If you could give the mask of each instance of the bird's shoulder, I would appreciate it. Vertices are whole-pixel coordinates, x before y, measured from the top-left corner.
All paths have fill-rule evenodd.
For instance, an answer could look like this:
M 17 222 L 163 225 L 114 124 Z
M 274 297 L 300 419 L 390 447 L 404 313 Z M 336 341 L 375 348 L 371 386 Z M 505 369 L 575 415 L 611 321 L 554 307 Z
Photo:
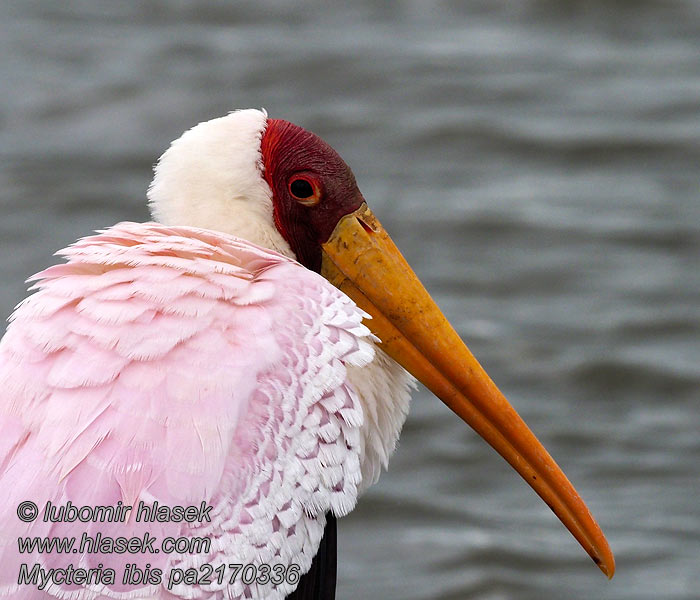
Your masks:
M 197 531 L 215 541 L 217 558 L 242 562 L 262 559 L 308 568 L 320 540 L 326 510 L 343 515 L 354 506 L 360 479 L 359 451 L 362 410 L 346 379 L 346 365 L 365 365 L 374 357 L 369 332 L 362 323 L 363 314 L 348 298 L 317 275 L 288 258 L 233 237 L 201 229 L 150 224 L 123 223 L 79 241 L 60 253 L 68 260 L 34 276 L 36 292 L 18 306 L 0 346 L 0 480 L 5 508 L 30 498 L 37 502 L 136 505 L 144 499 L 168 505 L 208 504 L 214 506 L 214 520 L 194 528 L 172 523 L 159 524 L 155 536 Z M 201 561 L 202 557 L 161 557 L 160 565 Z M 35 526 L 35 536 L 45 529 L 58 536 L 62 524 Z M 4 573 L 13 574 L 13 559 Z M 292 588 L 281 586 L 280 595 Z

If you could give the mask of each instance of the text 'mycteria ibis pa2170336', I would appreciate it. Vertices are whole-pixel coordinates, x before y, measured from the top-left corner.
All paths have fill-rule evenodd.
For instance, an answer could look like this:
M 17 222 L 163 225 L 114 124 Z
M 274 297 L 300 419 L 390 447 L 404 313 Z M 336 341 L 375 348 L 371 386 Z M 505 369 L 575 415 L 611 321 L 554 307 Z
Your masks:
M 416 377 L 493 447 L 542 498 L 608 577 L 614 574 L 614 559 L 603 533 L 568 479 L 480 366 L 423 287 L 363 198 L 349 167 L 332 148 L 311 132 L 258 110 L 242 110 L 195 126 L 172 144 L 158 162 L 148 196 L 155 222 L 141 224 L 124 222 L 79 241 L 59 253 L 68 260 L 32 277 L 34 293 L 16 308 L 0 347 L 0 598 L 115 599 L 334 598 L 336 555 L 335 518 L 351 512 L 360 494 L 377 480 L 393 451 L 408 410 L 410 389 Z M 41 540 L 73 540 L 75 546 L 40 546 Z M 143 510 L 156 517 L 140 519 Z

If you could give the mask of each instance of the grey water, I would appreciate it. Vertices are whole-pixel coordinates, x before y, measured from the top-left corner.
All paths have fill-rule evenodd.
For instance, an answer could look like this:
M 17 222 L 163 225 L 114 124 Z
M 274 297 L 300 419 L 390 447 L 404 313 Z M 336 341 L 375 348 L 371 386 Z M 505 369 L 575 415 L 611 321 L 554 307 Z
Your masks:
M 27 276 L 57 261 L 52 253 L 77 238 L 121 220 L 148 220 L 144 197 L 155 159 L 184 129 L 237 107 L 260 107 L 315 131 L 333 145 L 353 168 L 364 195 L 457 330 L 574 482 L 607 534 L 617 559 L 617 576 L 608 582 L 546 507 L 494 452 L 423 388 L 418 391 L 391 467 L 339 526 L 339 599 L 582 599 L 643 600 L 700 598 L 700 3 L 692 1 L 558 0 L 291 2 L 24 0 L 0 2 L 0 309 L 3 319 L 25 294 Z

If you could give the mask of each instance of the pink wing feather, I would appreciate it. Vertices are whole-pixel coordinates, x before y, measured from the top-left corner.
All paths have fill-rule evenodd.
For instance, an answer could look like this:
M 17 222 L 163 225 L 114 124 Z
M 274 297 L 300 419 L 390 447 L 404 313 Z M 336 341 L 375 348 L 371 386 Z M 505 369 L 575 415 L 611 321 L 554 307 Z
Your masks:
M 305 573 L 319 545 L 328 509 L 341 516 L 354 507 L 361 477 L 359 454 L 362 409 L 346 378 L 345 365 L 365 365 L 373 359 L 370 333 L 362 324 L 363 312 L 324 279 L 282 256 L 233 237 L 199 229 L 148 224 L 122 223 L 61 252 L 69 261 L 34 276 L 36 292 L 17 307 L 0 348 L 0 594 L 33 598 L 284 598 L 296 584 L 244 584 L 239 576 L 234 583 L 174 586 L 122 584 L 121 575 L 129 562 L 162 569 L 165 582 L 171 569 L 238 563 L 298 565 Z M 21 522 L 15 512 L 20 501 L 34 501 L 42 512 L 46 502 L 79 506 L 153 503 L 168 505 L 212 505 L 210 523 L 84 523 Z M 89 536 L 141 536 L 146 532 L 156 538 L 205 536 L 211 540 L 211 551 L 204 554 L 18 553 L 18 536 L 81 536 L 84 531 Z M 16 582 L 21 563 L 51 567 L 113 567 L 117 576 L 114 585 L 52 585 L 42 591 Z

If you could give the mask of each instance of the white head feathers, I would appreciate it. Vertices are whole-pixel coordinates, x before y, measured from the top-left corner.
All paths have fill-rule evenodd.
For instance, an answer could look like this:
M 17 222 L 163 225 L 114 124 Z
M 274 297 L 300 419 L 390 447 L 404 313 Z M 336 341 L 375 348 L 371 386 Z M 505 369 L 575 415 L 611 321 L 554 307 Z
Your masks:
M 226 116 L 198 124 L 172 143 L 168 150 L 162 155 L 155 169 L 155 175 L 148 192 L 149 204 L 154 219 L 167 225 L 188 225 L 216 230 L 235 235 L 294 258 L 292 250 L 274 225 L 272 201 L 272 193 L 262 174 L 261 139 L 267 124 L 267 112 L 258 110 L 247 109 L 232 112 Z

